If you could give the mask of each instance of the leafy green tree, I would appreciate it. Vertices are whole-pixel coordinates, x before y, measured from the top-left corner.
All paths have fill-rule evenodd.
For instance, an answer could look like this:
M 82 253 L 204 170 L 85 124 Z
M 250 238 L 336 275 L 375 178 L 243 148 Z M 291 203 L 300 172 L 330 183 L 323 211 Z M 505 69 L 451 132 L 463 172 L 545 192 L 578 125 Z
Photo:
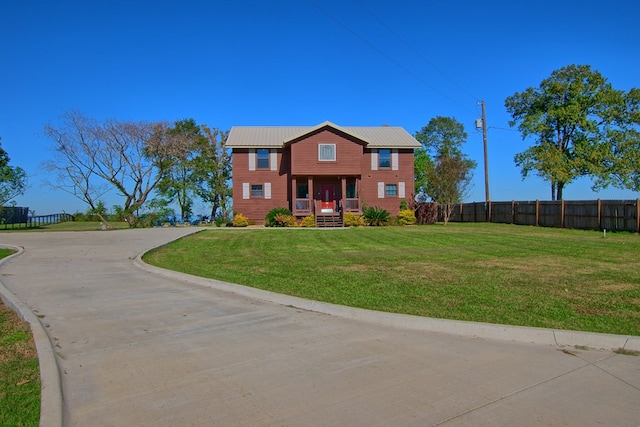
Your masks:
M 467 135 L 462 124 L 454 118 L 438 116 L 430 120 L 428 124 L 415 134 L 415 138 L 422 144 L 423 148 L 416 150 L 415 158 L 416 192 L 422 192 L 442 206 L 444 223 L 448 223 L 454 204 L 460 203 L 467 193 L 470 187 L 476 162 L 468 158 L 462 151 L 462 145 L 467 141 Z
M 464 156 L 462 152 L 462 147 L 468 137 L 463 124 L 459 122 L 454 118 L 450 117 L 437 116 L 429 121 L 430 122 L 415 134 L 415 138 L 420 142 L 427 153 L 433 158 L 439 157 Z
M 27 188 L 27 174 L 22 168 L 9 165 L 10 159 L 7 152 L 2 147 L 0 142 L 0 206 L 3 206 L 16 197 L 24 194 Z
M 564 187 L 579 177 L 588 176 L 594 181 L 593 189 L 597 190 L 611 185 L 640 191 L 640 136 L 638 129 L 640 122 L 640 90 L 634 88 L 627 93 L 614 89 L 601 74 L 587 65 L 569 65 L 553 72 L 536 87 L 531 87 L 520 93 L 516 93 L 505 100 L 506 109 L 512 116 L 511 126 L 517 126 L 524 139 L 530 136 L 535 137 L 535 145 L 515 156 L 514 161 L 520 167 L 523 179 L 533 172 L 551 184 L 552 200 L 562 200 Z
M 230 152 L 225 145 L 229 132 L 203 125 L 201 129 L 204 136 L 198 143 L 198 155 L 194 160 L 195 174 L 197 178 L 197 194 L 203 201 L 211 204 L 211 219 L 227 218 L 228 214 L 227 210 L 232 191 L 230 186 L 231 172 L 231 157 Z
M 414 157 L 414 171 L 415 175 L 414 180 L 415 194 L 421 194 L 419 193 L 429 194 L 433 192 L 428 188 L 429 180 L 427 177 L 427 171 L 433 168 L 433 160 L 424 148 L 419 148 L 415 150 Z
M 174 126 L 167 131 L 171 138 L 179 142 L 185 149 L 180 151 L 178 156 L 173 163 L 172 167 L 167 170 L 158 185 L 158 192 L 165 198 L 170 201 L 176 201 L 180 209 L 182 221 L 187 221 L 192 212 L 194 201 L 198 187 L 199 178 L 196 170 L 197 158 L 200 148 L 207 143 L 200 128 L 196 123 L 194 119 L 186 119 L 175 122 Z

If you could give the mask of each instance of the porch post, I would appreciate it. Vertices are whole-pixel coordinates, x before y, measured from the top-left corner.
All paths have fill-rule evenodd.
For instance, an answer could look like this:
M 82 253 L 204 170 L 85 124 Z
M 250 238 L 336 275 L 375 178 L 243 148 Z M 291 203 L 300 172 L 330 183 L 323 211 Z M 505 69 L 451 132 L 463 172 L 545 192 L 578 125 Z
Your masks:
M 297 179 L 294 175 L 291 178 L 291 211 L 295 217 L 297 209 L 296 203 L 297 193 Z
M 346 207 L 346 177 L 342 175 L 341 180 L 341 210 L 340 214 L 342 218 L 342 225 L 344 228 L 344 214 Z
M 308 176 L 308 194 L 310 206 L 311 213 L 315 215 L 315 200 L 313 182 L 313 178 L 312 176 Z

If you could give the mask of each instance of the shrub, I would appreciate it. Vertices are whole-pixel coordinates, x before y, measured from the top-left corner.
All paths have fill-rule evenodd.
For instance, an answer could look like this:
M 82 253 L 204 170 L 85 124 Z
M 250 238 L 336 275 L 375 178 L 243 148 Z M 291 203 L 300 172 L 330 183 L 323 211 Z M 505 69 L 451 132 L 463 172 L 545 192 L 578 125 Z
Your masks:
M 301 227 L 315 227 L 315 218 L 313 214 L 303 218 L 300 224 Z
M 415 212 L 418 224 L 437 224 L 438 212 L 437 203 L 431 202 L 433 203 L 427 203 L 419 204 Z
M 234 216 L 233 221 L 232 223 L 233 227 L 247 227 L 249 224 L 248 218 L 243 215 L 239 213 Z
M 407 201 L 406 200 L 402 200 L 400 204 L 400 210 L 403 211 L 408 209 L 407 205 Z
M 365 207 L 363 211 L 365 222 L 370 226 L 383 226 L 388 224 L 390 220 L 390 215 L 388 211 L 382 208 L 376 207 Z
M 398 221 L 400 225 L 412 225 L 416 224 L 417 220 L 414 211 L 409 209 L 404 209 L 399 212 L 398 217 Z
M 283 214 L 277 214 L 274 219 L 274 226 L 277 227 L 295 227 L 298 225 L 295 217 L 291 215 Z
M 265 226 L 272 227 L 278 227 L 278 226 L 282 227 L 286 225 L 279 225 L 276 221 L 276 215 L 286 215 L 291 216 L 292 214 L 290 210 L 286 208 L 282 207 L 277 207 L 269 211 L 265 218 Z
M 362 215 L 358 215 L 351 212 L 345 212 L 344 215 L 344 220 L 345 226 L 353 227 L 366 226 L 365 221 Z

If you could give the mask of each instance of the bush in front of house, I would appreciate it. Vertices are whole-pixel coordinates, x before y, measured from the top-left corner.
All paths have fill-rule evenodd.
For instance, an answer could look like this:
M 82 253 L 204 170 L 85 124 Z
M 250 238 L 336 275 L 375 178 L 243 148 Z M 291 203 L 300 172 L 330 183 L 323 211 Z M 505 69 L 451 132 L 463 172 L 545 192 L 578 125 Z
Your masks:
M 362 215 L 358 215 L 351 212 L 345 212 L 344 215 L 344 222 L 345 226 L 352 227 L 356 227 L 365 226 L 366 224 L 364 219 Z
M 246 217 L 240 213 L 239 213 L 234 216 L 232 224 L 233 227 L 246 227 L 249 225 L 249 221 L 247 217 Z
M 372 226 L 384 226 L 389 224 L 390 219 L 390 215 L 388 211 L 382 208 L 373 206 L 375 207 L 364 207 L 363 212 L 364 219 L 367 225 Z
M 414 210 L 408 209 L 404 209 L 399 212 L 398 217 L 398 223 L 401 225 L 415 225 L 417 221 Z
M 303 218 L 300 224 L 301 227 L 314 227 L 316 226 L 315 221 L 315 217 L 313 214 Z
M 416 209 L 415 214 L 418 224 L 436 224 L 438 216 L 438 210 L 437 203 L 433 202 L 429 203 L 423 203 L 418 205 Z
M 294 216 L 285 214 L 277 214 L 274 219 L 274 226 L 277 227 L 297 227 L 298 225 L 296 218 Z
M 270 227 L 283 227 L 287 225 L 283 225 L 282 221 L 278 222 L 275 218 L 279 215 L 283 215 L 292 216 L 292 212 L 287 208 L 281 207 L 277 207 L 270 210 L 267 214 L 265 218 L 265 226 Z

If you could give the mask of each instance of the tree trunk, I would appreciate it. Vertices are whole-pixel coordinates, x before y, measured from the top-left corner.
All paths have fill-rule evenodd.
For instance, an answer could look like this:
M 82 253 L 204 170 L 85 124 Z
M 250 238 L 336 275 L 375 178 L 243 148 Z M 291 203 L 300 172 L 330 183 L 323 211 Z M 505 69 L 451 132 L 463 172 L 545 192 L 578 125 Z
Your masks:
M 557 195 L 556 200 L 558 200 L 558 201 L 563 199 L 563 191 L 564 183 L 562 182 L 558 182 L 557 185 Z
M 551 200 L 554 201 L 556 200 L 556 184 L 553 180 L 551 183 Z

